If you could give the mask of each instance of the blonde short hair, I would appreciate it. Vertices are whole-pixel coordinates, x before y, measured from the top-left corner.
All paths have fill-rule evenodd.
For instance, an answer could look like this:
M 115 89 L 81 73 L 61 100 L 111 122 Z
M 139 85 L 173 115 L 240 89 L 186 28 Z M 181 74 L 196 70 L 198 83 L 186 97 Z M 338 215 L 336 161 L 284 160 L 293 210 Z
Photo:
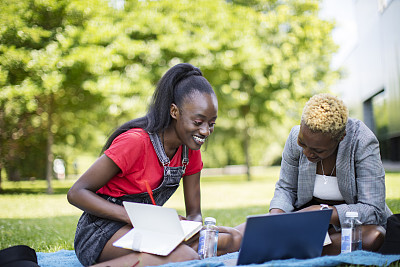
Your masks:
M 301 123 L 303 123 L 313 132 L 320 132 L 329 134 L 333 140 L 340 141 L 343 137 L 345 135 L 345 131 L 348 118 L 348 110 L 343 101 L 335 96 L 329 94 L 323 93 L 324 94 L 319 94 L 312 97 L 309 100 L 305 105 L 301 119 Z

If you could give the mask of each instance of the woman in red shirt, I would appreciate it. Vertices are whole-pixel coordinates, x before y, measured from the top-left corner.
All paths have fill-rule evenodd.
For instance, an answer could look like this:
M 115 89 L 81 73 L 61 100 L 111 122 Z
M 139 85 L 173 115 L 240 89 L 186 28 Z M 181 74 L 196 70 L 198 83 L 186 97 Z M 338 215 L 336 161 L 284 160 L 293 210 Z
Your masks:
M 196 237 L 179 245 L 175 250 L 165 257 L 118 248 L 111 245 L 117 240 L 133 228 L 121 201 L 130 201 L 142 203 L 152 203 L 162 206 L 176 190 L 182 177 L 186 210 L 186 220 L 202 221 L 200 202 L 200 172 L 203 166 L 200 149 L 209 135 L 213 132 L 218 110 L 217 98 L 211 86 L 198 68 L 184 62 L 173 67 L 161 78 L 155 91 L 147 114 L 143 117 L 132 120 L 119 127 L 110 137 L 104 147 L 104 153 L 77 181 L 68 192 L 68 201 L 84 211 L 78 223 L 74 243 L 77 256 L 83 265 L 101 263 L 110 266 L 131 266 L 137 263 L 141 265 L 159 265 L 164 263 L 199 259 L 196 250 L 198 244 Z M 218 255 L 239 250 L 241 238 L 240 232 L 232 228 L 219 227 Z

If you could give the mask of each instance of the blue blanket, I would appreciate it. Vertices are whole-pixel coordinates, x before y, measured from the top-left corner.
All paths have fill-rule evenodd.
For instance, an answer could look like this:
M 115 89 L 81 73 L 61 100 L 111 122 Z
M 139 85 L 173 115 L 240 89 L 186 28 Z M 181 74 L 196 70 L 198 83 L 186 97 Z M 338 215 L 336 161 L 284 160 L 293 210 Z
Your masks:
M 280 260 L 271 261 L 263 264 L 253 265 L 252 266 L 262 267 L 277 266 L 299 267 L 318 266 L 337 266 L 343 264 L 365 265 L 386 266 L 396 261 L 400 261 L 400 255 L 384 255 L 376 253 L 364 251 L 357 251 L 351 253 L 334 256 L 325 256 L 311 259 L 303 260 L 296 259 Z M 53 253 L 49 253 L 37 252 L 38 262 L 41 267 L 82 267 L 76 256 L 74 251 L 64 250 Z M 173 263 L 162 265 L 165 267 L 182 267 L 186 266 L 197 267 L 209 267 L 231 265 L 237 259 L 238 253 L 232 253 L 227 255 L 201 260 L 178 263 Z

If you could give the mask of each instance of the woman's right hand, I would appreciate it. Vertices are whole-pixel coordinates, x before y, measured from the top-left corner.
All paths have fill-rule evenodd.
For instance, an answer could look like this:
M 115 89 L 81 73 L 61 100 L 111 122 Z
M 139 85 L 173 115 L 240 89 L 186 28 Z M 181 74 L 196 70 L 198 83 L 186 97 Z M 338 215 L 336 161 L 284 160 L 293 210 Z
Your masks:
M 274 208 L 275 209 L 271 209 L 269 212 L 269 214 L 277 214 L 284 213 L 286 212 L 280 209 Z

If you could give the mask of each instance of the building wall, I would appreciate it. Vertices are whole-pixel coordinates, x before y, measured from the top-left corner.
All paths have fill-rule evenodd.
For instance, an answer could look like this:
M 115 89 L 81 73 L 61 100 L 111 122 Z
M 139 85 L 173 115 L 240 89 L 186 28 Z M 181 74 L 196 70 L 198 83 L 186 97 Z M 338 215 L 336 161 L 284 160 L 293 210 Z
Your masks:
M 385 83 L 385 86 L 388 90 L 388 100 L 389 122 L 389 131 L 388 133 L 390 137 L 400 137 L 400 1 L 396 0 L 391 2 L 387 9 L 383 13 L 381 25 L 382 35 L 382 50 L 384 66 L 384 70 L 383 79 Z
M 400 39 L 400 0 L 355 0 L 354 5 L 354 16 L 357 26 L 357 41 L 354 46 L 341 65 L 346 75 L 334 88 L 344 100 L 350 110 L 350 116 L 363 120 L 377 135 L 381 145 L 382 158 L 385 160 L 400 161 Z

